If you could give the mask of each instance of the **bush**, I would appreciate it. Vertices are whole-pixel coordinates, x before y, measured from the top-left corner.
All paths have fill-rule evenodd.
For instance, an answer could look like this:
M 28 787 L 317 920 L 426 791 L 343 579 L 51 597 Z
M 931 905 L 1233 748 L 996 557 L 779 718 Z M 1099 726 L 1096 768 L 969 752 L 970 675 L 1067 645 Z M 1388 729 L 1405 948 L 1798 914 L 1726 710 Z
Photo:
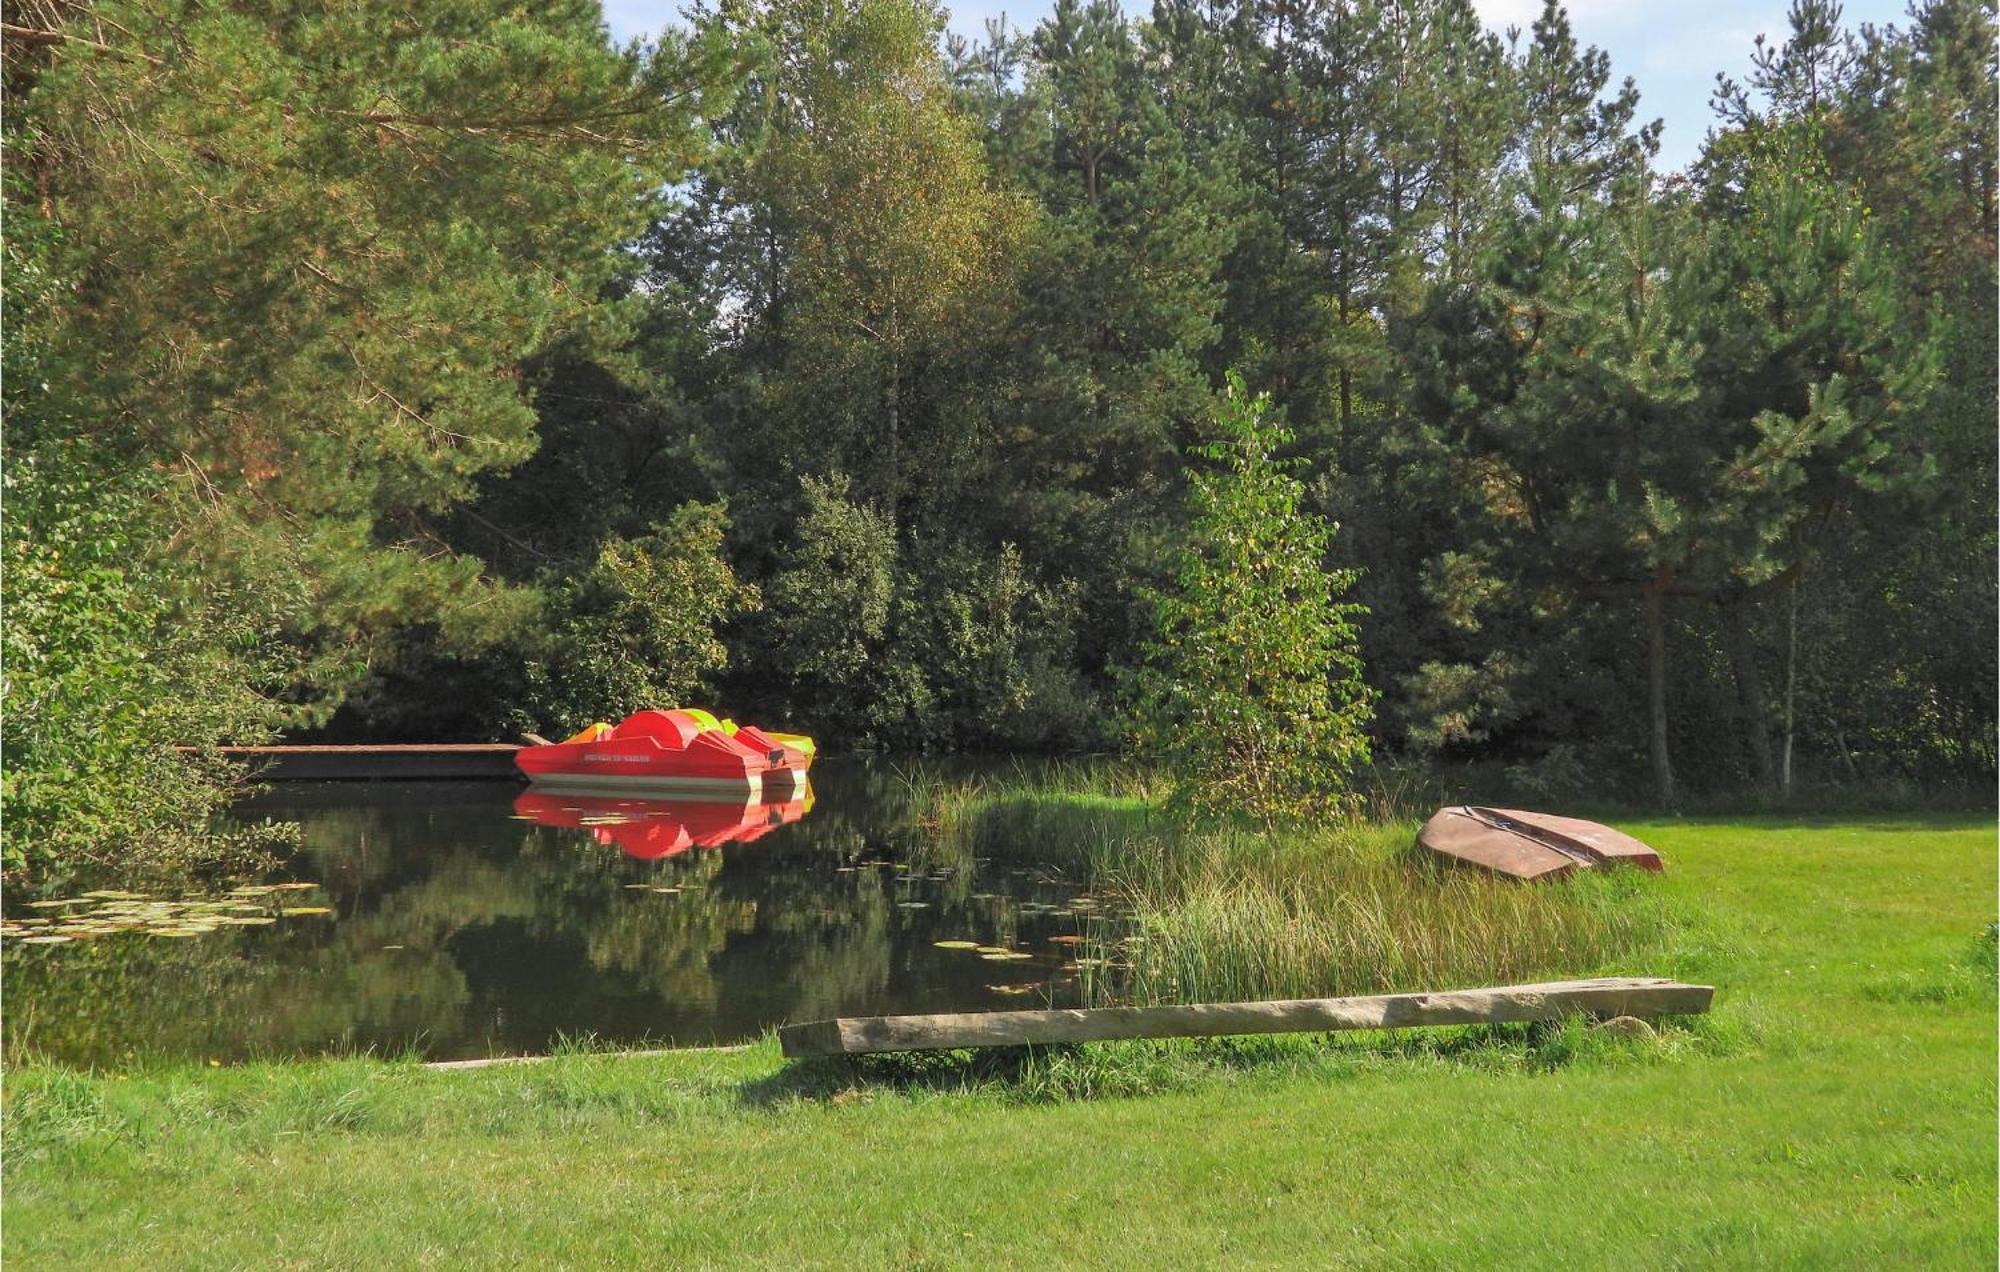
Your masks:
M 209 816 L 236 796 L 240 769 L 213 753 L 216 744 L 269 739 L 275 710 L 261 691 L 275 684 L 280 669 L 265 641 L 283 614 L 282 598 L 224 591 L 175 554 L 164 530 L 167 493 L 149 472 L 112 474 L 111 458 L 72 441 L 54 441 L 4 458 L 6 621 L 0 628 L 0 664 L 4 664 L 4 840 L 4 871 L 11 878 L 39 883 L 79 867 L 116 860 L 125 870 L 192 865 L 255 850 L 256 842 L 208 833 Z
M 1137 676 L 1140 742 L 1166 759 L 1176 784 L 1171 803 L 1182 811 L 1208 815 L 1247 812 L 1262 819 L 1335 810 L 1349 803 L 1351 774 L 1370 757 L 1366 730 L 1374 695 L 1364 682 L 1354 620 L 1363 607 L 1341 601 L 1355 574 L 1326 566 L 1336 526 L 1301 509 L 1303 488 L 1276 452 L 1292 439 L 1268 414 L 1268 396 L 1248 397 L 1240 377 L 1232 374 L 1212 441 L 1199 452 L 1221 468 L 1192 476 L 1193 520 L 1176 564 L 1174 589 L 1153 595 L 1159 630 L 1143 651 L 1148 663 Z
M 964 542 L 923 543 L 905 553 L 887 516 L 851 499 L 845 477 L 803 482 L 804 507 L 787 558 L 767 586 L 771 607 L 758 644 L 765 680 L 782 686 L 781 712 L 822 734 L 879 741 L 903 749 L 988 747 L 1064 750 L 1096 741 L 1097 703 L 1075 668 L 1075 628 L 1081 600 L 1072 581 L 1038 582 L 1011 544 L 996 552 Z
M 510 715 L 517 726 L 568 730 L 598 719 L 616 719 L 642 708 L 675 706 L 703 701 L 729 657 L 716 629 L 731 617 L 759 609 L 758 590 L 737 580 L 721 550 L 728 523 L 723 505 L 688 502 L 644 537 L 608 539 L 589 571 L 546 589 L 547 619 L 520 655 L 523 680 Z

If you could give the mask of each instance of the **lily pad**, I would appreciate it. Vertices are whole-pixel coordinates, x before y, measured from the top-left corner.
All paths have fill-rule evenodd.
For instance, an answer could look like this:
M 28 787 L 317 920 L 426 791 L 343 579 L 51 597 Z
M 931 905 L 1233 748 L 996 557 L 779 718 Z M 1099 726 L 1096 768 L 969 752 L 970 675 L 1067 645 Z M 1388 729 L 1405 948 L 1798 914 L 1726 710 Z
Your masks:
M 21 943 L 28 945 L 48 945 L 69 943 L 72 938 L 56 935 L 40 935 L 23 938 Z
M 974 950 L 979 948 L 976 942 L 961 940 L 942 940 L 933 942 L 934 946 L 938 948 L 957 950 Z
M 1063 945 L 1078 945 L 1082 943 L 1084 938 L 1079 935 L 1054 935 L 1048 938 L 1049 943 Z
M 288 917 L 322 915 L 332 913 L 332 907 L 314 906 L 290 907 L 280 909 L 279 914 Z
M 981 954 L 981 958 L 988 961 L 1023 961 L 1030 960 L 1034 957 L 1031 953 L 1016 951 L 1011 951 L 1002 953 L 987 953 Z
M 1015 952 L 1009 947 L 1004 947 L 988 945 L 982 945 L 974 947 L 982 954 L 1009 954 Z
M 287 882 L 273 885 L 273 890 L 280 891 L 301 891 L 318 889 L 321 885 L 309 882 Z
M 930 903 L 919 901 L 904 901 L 897 903 L 899 908 L 910 909 L 918 909 L 929 908 Z
M 216 921 L 221 924 L 235 926 L 262 926 L 274 924 L 276 919 L 269 916 L 256 917 L 242 916 L 227 916 Z

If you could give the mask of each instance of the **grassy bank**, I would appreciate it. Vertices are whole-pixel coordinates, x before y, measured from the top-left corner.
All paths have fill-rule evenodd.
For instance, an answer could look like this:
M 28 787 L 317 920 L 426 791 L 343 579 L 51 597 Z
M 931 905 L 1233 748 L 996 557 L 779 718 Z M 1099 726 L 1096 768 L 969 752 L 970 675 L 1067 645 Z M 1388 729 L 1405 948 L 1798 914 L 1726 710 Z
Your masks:
M 1353 1038 L 1174 1046 L 1110 1045 L 1050 1056 L 845 1069 L 784 1066 L 772 1046 L 652 1059 L 573 1054 L 536 1066 L 443 1073 L 385 1060 L 86 1075 L 28 1066 L 6 1079 L 5 1256 L 23 1267 L 200 1265 L 397 1266 L 419 1263 L 823 1263 L 966 1267 L 1020 1261 L 1131 1266 L 1278 1260 L 1319 1265 L 1436 1263 L 1991 1266 L 1995 1239 L 1995 1048 L 1989 943 L 1996 881 L 1991 818 L 1869 821 L 1625 823 L 1668 859 L 1659 901 L 1705 915 L 1713 930 L 1679 955 L 1720 987 L 1713 1024 L 1654 1043 L 1615 1042 L 1577 1030 L 1441 1034 L 1380 1045 Z

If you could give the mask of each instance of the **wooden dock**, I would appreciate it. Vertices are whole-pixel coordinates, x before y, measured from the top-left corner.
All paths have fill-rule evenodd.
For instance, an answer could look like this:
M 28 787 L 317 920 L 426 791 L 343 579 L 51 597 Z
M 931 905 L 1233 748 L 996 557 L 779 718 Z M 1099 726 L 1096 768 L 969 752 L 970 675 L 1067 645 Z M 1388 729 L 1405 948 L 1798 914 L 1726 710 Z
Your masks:
M 509 743 L 473 743 L 461 744 L 325 745 L 287 745 L 217 748 L 224 756 L 247 763 L 256 776 L 264 780 L 510 780 L 520 778 L 513 759 L 520 746 Z
M 785 1026 L 778 1031 L 786 1057 L 1088 1042 L 1110 1040 L 1378 1029 L 1559 1020 L 1570 1015 L 1647 1017 L 1705 1013 L 1710 1007 L 1714 988 L 1654 978 L 1606 978 L 1441 992 L 1222 1004 L 842 1018 Z

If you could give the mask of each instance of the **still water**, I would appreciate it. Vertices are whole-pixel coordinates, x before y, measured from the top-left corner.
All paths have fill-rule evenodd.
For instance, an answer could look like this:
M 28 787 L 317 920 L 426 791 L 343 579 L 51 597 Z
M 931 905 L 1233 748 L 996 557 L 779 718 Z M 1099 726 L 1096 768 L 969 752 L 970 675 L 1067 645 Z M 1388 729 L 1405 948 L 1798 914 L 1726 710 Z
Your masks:
M 246 816 L 299 821 L 304 845 L 273 879 L 321 886 L 250 899 L 245 924 L 168 937 L 137 930 L 81 932 L 69 942 L 4 941 L 5 1020 L 10 1047 L 73 1063 L 115 1066 L 143 1056 L 228 1061 L 260 1056 L 372 1051 L 442 1059 L 544 1051 L 565 1037 L 685 1045 L 746 1040 L 775 1024 L 827 1016 L 1070 1005 L 1078 1000 L 1075 938 L 1102 922 L 1102 908 L 1057 872 L 939 855 L 914 824 L 908 787 L 887 766 L 829 759 L 815 766 L 812 791 L 784 802 L 745 804 L 632 801 L 546 794 L 502 783 L 280 785 L 242 807 Z M 58 931 L 66 910 L 13 911 L 10 920 L 35 913 L 29 933 Z M 258 920 L 255 903 L 295 897 L 300 914 Z

